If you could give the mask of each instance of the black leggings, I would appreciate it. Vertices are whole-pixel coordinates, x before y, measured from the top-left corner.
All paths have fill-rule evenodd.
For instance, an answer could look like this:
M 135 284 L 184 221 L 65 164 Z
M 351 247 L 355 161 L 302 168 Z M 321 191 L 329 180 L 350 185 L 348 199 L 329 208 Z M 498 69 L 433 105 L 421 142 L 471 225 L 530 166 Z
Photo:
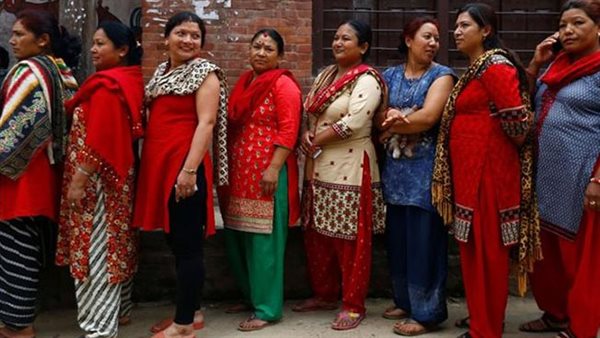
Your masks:
M 197 182 L 198 190 L 194 195 L 175 203 L 175 188 L 173 188 L 168 202 L 170 229 L 170 233 L 166 234 L 167 242 L 175 256 L 176 268 L 177 287 L 175 323 L 182 325 L 193 324 L 194 312 L 200 308 L 200 301 L 204 279 L 203 248 L 203 240 L 207 214 L 206 206 L 207 192 L 203 164 L 197 170 Z

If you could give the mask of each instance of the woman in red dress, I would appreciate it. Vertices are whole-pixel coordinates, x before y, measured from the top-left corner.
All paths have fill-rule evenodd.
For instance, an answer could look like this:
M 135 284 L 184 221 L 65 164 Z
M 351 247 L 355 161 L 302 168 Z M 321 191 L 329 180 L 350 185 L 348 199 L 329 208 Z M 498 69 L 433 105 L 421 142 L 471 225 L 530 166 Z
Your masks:
M 10 41 L 15 56 L 19 61 L 9 72 L 3 83 L 0 93 L 0 256 L 0 320 L 4 325 L 0 330 L 0 337 L 35 337 L 33 322 L 35 318 L 40 269 L 50 253 L 43 250 L 54 245 L 59 211 L 61 169 L 66 147 L 68 121 L 62 101 L 71 97 L 77 85 L 69 67 L 77 64 L 80 47 L 79 41 L 74 41 L 47 11 L 22 11 L 13 26 Z
M 142 53 L 133 33 L 127 26 L 116 22 L 103 22 L 93 35 L 92 60 L 97 72 L 87 79 L 73 98 L 66 103 L 67 110 L 73 117 L 73 123 L 70 131 L 64 177 L 56 261 L 58 265 L 68 265 L 75 282 L 79 326 L 90 336 L 101 338 L 117 336 L 119 320 L 127 321 L 131 310 L 131 288 L 137 262 L 137 233 L 131 226 L 134 188 L 134 168 L 135 162 L 134 142 L 142 136 L 143 79 L 140 65 Z M 96 313 L 105 313 L 101 318 Z
M 444 111 L 437 145 L 432 187 L 433 204 L 438 210 L 458 241 L 467 303 L 470 315 L 470 331 L 460 337 L 501 337 L 508 293 L 509 251 L 512 245 L 519 244 L 519 271 L 521 277 L 531 266 L 534 258 L 540 255 L 539 244 L 539 225 L 532 190 L 533 154 L 530 133 L 533 117 L 530 107 L 525 74 L 510 53 L 503 49 L 497 35 L 495 12 L 487 5 L 472 2 L 459 10 L 454 33 L 457 48 L 469 58 L 470 66 L 453 89 Z
M 227 91 L 224 74 L 220 68 L 198 56 L 205 40 L 205 27 L 203 22 L 195 13 L 183 12 L 171 17 L 165 27 L 164 35 L 169 57 L 168 61 L 160 64 L 146 87 L 146 99 L 149 110 L 149 118 L 143 146 L 134 213 L 134 226 L 146 231 L 162 230 L 166 233 L 167 241 L 175 256 L 177 285 L 176 311 L 173 323 L 153 337 L 195 337 L 194 329 L 200 327 L 203 320 L 199 302 L 204 276 L 203 253 L 203 238 L 215 232 L 212 186 L 213 169 L 208 148 L 215 135 L 213 155 L 217 158 L 217 178 L 220 185 L 227 183 L 226 127 L 226 115 Z

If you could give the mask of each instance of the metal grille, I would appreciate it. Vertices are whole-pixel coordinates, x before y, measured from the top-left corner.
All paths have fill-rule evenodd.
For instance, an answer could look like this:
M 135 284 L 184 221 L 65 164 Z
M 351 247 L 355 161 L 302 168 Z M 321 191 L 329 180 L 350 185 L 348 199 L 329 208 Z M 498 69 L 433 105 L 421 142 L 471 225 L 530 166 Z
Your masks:
M 397 49 L 404 24 L 413 17 L 420 15 L 428 15 L 436 17 L 440 23 L 440 50 L 436 61 L 450 66 L 460 71 L 468 65 L 468 61 L 455 47 L 452 35 L 457 9 L 471 0 L 405 0 L 333 0 L 329 1 L 313 0 L 313 71 L 315 75 L 322 67 L 334 62 L 331 51 L 331 43 L 338 25 L 343 21 L 349 19 L 357 19 L 369 23 L 373 30 L 373 41 L 369 62 L 379 68 L 384 68 L 401 62 Z M 524 64 L 528 64 L 537 43 L 558 29 L 558 13 L 562 0 L 493 0 L 495 1 L 484 1 L 497 10 L 500 35 L 507 47 L 517 52 Z

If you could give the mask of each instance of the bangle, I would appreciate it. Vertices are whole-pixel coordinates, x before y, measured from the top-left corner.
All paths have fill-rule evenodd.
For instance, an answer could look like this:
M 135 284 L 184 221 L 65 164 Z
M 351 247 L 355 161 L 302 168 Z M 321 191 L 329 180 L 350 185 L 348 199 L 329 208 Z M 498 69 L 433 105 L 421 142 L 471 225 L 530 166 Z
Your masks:
M 77 167 L 76 168 L 77 172 L 79 172 L 89 177 L 92 176 L 93 173 L 86 170 L 79 166 Z
M 600 178 L 596 177 L 592 177 L 591 179 L 590 177 L 590 182 L 593 183 L 600 184 Z
M 181 170 L 182 171 L 185 173 L 186 173 L 190 175 L 195 175 L 197 174 L 197 170 L 196 169 L 192 169 L 183 167 Z

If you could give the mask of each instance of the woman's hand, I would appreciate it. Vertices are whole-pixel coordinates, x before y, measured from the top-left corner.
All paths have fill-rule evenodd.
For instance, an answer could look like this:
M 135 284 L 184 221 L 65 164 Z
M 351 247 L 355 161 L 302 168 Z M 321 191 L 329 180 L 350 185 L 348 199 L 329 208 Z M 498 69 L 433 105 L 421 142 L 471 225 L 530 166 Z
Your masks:
M 85 195 L 85 181 L 77 180 L 73 179 L 69 185 L 67 193 L 67 202 L 70 207 L 74 210 L 81 206 L 81 201 Z
M 538 70 L 555 56 L 555 54 L 552 48 L 553 45 L 558 42 L 559 33 L 557 32 L 549 36 L 537 45 L 531 63 L 530 61 L 530 66 L 534 67 Z
M 176 202 L 178 202 L 183 199 L 187 198 L 193 195 L 197 190 L 196 180 L 197 178 L 196 174 L 189 173 L 182 170 L 179 174 L 177 178 L 177 182 L 175 186 L 176 190 L 175 192 Z
M 263 196 L 270 196 L 274 194 L 277 188 L 278 181 L 279 171 L 275 166 L 269 165 L 263 173 L 262 179 L 259 183 Z
M 307 156 L 311 156 L 313 149 L 313 145 L 312 140 L 313 140 L 315 136 L 314 132 L 310 131 L 305 131 L 301 139 L 301 143 L 300 148 L 302 152 L 303 153 Z
M 388 128 L 392 126 L 392 125 L 396 123 L 407 124 L 411 124 L 407 117 L 411 113 L 415 111 L 417 107 L 413 106 L 412 108 L 404 108 L 400 110 L 395 108 L 392 108 L 387 111 L 385 120 L 382 123 L 382 128 Z
M 584 207 L 588 208 L 588 209 L 596 211 L 600 211 L 600 184 L 594 182 L 590 182 L 587 186 L 584 196 Z
M 393 134 L 388 128 L 379 135 L 379 141 L 381 144 L 385 144 L 387 143 L 389 139 Z

